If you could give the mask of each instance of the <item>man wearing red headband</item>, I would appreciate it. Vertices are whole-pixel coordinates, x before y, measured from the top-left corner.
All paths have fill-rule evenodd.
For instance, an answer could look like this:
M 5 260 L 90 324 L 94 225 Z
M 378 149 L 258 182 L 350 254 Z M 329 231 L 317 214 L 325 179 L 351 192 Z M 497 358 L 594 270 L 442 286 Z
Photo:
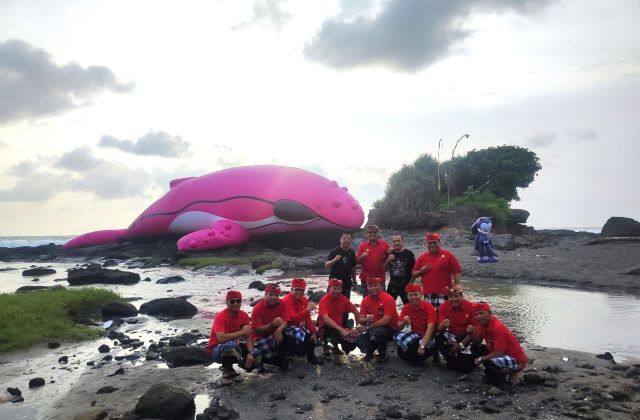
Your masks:
M 366 282 L 368 278 L 378 278 L 382 280 L 382 290 L 384 290 L 385 272 L 384 264 L 387 258 L 387 253 L 389 246 L 385 241 L 379 238 L 379 230 L 377 225 L 369 225 L 366 229 L 368 240 L 364 241 L 358 248 L 356 255 L 357 261 L 361 266 L 360 278 L 366 295 L 366 289 L 368 286 Z
M 328 345 L 330 342 L 336 350 L 339 343 L 343 352 L 347 354 L 356 348 L 354 342 L 355 336 L 351 329 L 345 327 L 344 319 L 352 312 L 356 321 L 361 318 L 355 306 L 342 293 L 342 289 L 343 285 L 341 280 L 333 278 L 329 282 L 329 292 L 319 301 L 319 328 L 323 331 L 324 345 L 324 357 L 329 361 L 331 357 Z
M 423 253 L 417 260 L 413 269 L 413 278 L 421 278 L 424 297 L 428 301 L 438 310 L 439 306 L 448 299 L 448 290 L 455 284 L 460 284 L 461 280 L 461 268 L 459 263 L 455 256 L 450 252 L 441 248 L 440 243 L 440 235 L 436 233 L 430 233 L 425 236 L 427 247 L 427 252 Z
M 252 370 L 254 363 L 252 331 L 247 313 L 241 309 L 242 296 L 239 291 L 229 290 L 226 295 L 226 308 L 217 314 L 214 320 L 207 349 L 213 361 L 222 365 L 222 378 L 226 381 L 237 375 L 233 368 L 233 364 L 237 363 L 248 371 Z
M 368 295 L 361 302 L 359 323 L 358 330 L 361 333 L 356 340 L 356 344 L 361 351 L 365 353 L 364 362 L 367 363 L 373 360 L 375 350 L 378 349 L 378 361 L 385 361 L 386 357 L 387 343 L 392 340 L 397 326 L 398 314 L 396 308 L 396 303 L 390 295 L 382 290 L 382 279 L 378 278 L 367 278 Z
M 509 329 L 492 314 L 489 304 L 485 302 L 477 302 L 472 309 L 478 325 L 471 333 L 474 341 L 479 344 L 484 339 L 487 349 L 475 358 L 476 367 L 484 363 L 488 383 L 499 386 L 507 380 L 513 384 L 517 383 L 518 373 L 525 368 L 527 361 L 526 355 L 517 339 Z
M 448 368 L 457 370 L 462 373 L 468 373 L 475 367 L 472 354 L 475 350 L 475 344 L 469 345 L 471 338 L 468 333 L 472 330 L 470 326 L 476 323 L 473 313 L 473 309 L 474 303 L 463 298 L 463 289 L 461 285 L 454 285 L 449 292 L 449 299 L 440 306 L 438 313 L 438 333 L 436 336 L 437 350 L 444 355 Z
M 409 327 L 404 330 L 399 332 L 394 336 L 394 340 L 398 347 L 398 356 L 404 360 L 412 364 L 417 365 L 424 361 L 435 349 L 435 340 L 433 340 L 437 318 L 435 308 L 429 303 L 422 299 L 422 289 L 420 285 L 414 284 L 409 284 L 404 288 L 410 301 L 403 308 L 400 314 L 398 325 L 398 329 Z
M 288 307 L 280 299 L 281 290 L 277 284 L 270 283 L 266 285 L 264 298 L 253 309 L 251 317 L 254 330 L 253 332 L 254 344 L 254 353 L 258 352 L 263 360 L 261 361 L 274 360 L 279 366 L 281 371 L 288 371 L 287 350 L 291 345 L 291 339 L 283 333 L 290 319 L 290 315 Z
M 306 287 L 306 283 L 304 279 L 298 278 L 294 278 L 291 283 L 291 291 L 281 299 L 288 307 L 290 314 L 290 319 L 289 324 L 285 330 L 285 334 L 291 338 L 292 348 L 290 350 L 298 356 L 307 356 L 307 361 L 312 364 L 317 364 L 317 360 L 314 354 L 314 348 L 317 341 L 316 327 L 311 318 L 311 312 L 315 310 L 316 306 L 313 302 L 309 302 L 304 295 Z
M 353 249 L 351 249 L 352 237 L 350 233 L 342 233 L 340 240 L 340 245 L 331 251 L 324 266 L 330 269 L 329 279 L 340 279 L 343 285 L 342 294 L 348 299 L 350 299 L 350 294 L 353 286 L 356 280 L 356 265 L 357 267 L 356 255 Z

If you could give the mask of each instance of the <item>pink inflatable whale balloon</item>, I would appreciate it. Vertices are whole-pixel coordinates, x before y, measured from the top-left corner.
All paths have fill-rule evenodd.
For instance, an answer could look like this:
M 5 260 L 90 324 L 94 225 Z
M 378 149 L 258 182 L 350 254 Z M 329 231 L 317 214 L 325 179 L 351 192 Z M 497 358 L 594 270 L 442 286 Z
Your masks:
M 230 168 L 198 177 L 171 180 L 170 190 L 135 219 L 128 229 L 106 230 L 87 233 L 72 239 L 63 246 L 67 249 L 110 243 L 129 238 L 161 237 L 167 235 L 183 235 L 178 241 L 178 249 L 184 251 L 215 249 L 244 243 L 254 236 L 288 232 L 339 229 L 351 230 L 359 228 L 364 221 L 364 212 L 358 202 L 348 193 L 347 188 L 314 173 L 291 167 L 265 165 Z

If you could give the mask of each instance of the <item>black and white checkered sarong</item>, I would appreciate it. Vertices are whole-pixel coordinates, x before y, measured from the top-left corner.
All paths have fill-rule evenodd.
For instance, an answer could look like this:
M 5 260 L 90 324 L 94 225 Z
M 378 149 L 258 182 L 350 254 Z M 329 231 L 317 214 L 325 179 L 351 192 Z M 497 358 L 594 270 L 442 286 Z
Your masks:
M 254 343 L 253 352 L 254 358 L 260 355 L 263 359 L 271 359 L 276 357 L 278 353 L 278 346 L 274 337 L 272 335 L 259 339 Z
M 493 358 L 489 361 L 497 367 L 501 369 L 507 368 L 515 372 L 519 371 L 520 369 L 519 363 L 515 359 L 508 355 L 504 355 L 504 356 Z
M 393 329 L 388 326 L 382 326 L 378 327 L 372 328 L 364 333 L 358 335 L 355 341 L 356 346 L 360 349 L 361 353 L 362 352 L 366 354 L 372 344 L 378 345 L 379 344 L 385 343 L 393 339 Z
M 293 338 L 299 345 L 305 342 L 307 336 L 310 336 L 311 334 L 309 330 L 303 327 L 293 326 L 287 326 L 284 330 L 284 334 L 288 336 Z
M 432 293 L 434 294 L 430 294 L 424 295 L 424 300 L 433 305 L 436 310 L 438 310 L 439 306 L 441 305 L 448 300 L 448 295 L 446 294 L 440 294 Z
M 394 336 L 394 341 L 398 347 L 400 347 L 403 351 L 407 352 L 409 347 L 417 340 L 420 340 L 424 337 L 412 331 L 401 331 Z M 430 349 L 435 347 L 435 340 L 432 338 L 426 347 Z

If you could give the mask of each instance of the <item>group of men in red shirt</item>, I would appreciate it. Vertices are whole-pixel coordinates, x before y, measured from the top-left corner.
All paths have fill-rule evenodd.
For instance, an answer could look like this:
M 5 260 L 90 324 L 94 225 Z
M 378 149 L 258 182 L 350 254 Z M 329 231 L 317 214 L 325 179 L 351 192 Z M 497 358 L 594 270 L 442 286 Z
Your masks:
M 387 357 L 387 343 L 393 341 L 397 344 L 399 357 L 413 364 L 420 364 L 430 356 L 443 356 L 448 367 L 467 372 L 483 363 L 490 382 L 501 382 L 508 378 L 512 379 L 526 366 L 526 357 L 517 339 L 492 313 L 486 302 L 473 303 L 463 298 L 463 291 L 460 281 L 461 266 L 453 254 L 441 248 L 439 234 L 431 233 L 426 235 L 427 252 L 419 256 L 411 269 L 406 269 L 406 283 L 403 288 L 407 301 L 399 315 L 396 308 L 396 297 L 384 291 L 385 270 L 393 260 L 387 243 L 378 237 L 378 228 L 370 225 L 367 229 L 368 240 L 360 245 L 355 257 L 350 249 L 350 234 L 341 236 L 340 246 L 329 255 L 327 268 L 339 267 L 342 279 L 331 277 L 328 284 L 328 292 L 318 303 L 318 327 L 310 315 L 317 307 L 305 297 L 306 282 L 302 279 L 293 279 L 290 292 L 282 298 L 280 287 L 273 283 L 266 286 L 264 299 L 254 307 L 250 322 L 247 314 L 240 309 L 241 293 L 233 290 L 227 293 L 227 308 L 216 316 L 210 336 L 209 349 L 212 359 L 222 364 L 223 378 L 231 378 L 235 373 L 231 365 L 235 363 L 249 371 L 262 361 L 273 360 L 283 372 L 289 368 L 288 355 L 307 356 L 308 363 L 321 363 L 313 353 L 320 334 L 327 350 L 329 342 L 347 354 L 357 347 L 364 353 L 363 362 L 384 361 Z M 358 311 L 348 297 L 355 278 L 355 263 L 362 266 L 360 277 L 367 291 Z M 401 241 L 394 236 L 395 256 L 404 251 Z M 347 324 L 348 314 L 352 314 L 358 327 L 352 328 Z M 412 282 L 419 277 L 422 284 Z M 345 287 L 345 277 L 350 283 Z

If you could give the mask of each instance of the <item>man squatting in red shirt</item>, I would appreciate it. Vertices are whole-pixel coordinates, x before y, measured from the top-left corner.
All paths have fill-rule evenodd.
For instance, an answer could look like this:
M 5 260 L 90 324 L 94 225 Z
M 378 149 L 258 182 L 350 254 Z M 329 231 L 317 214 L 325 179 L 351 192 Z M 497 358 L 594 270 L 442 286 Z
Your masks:
M 281 299 L 289 307 L 290 320 L 284 332 L 290 339 L 288 342 L 290 347 L 285 350 L 290 353 L 300 356 L 306 355 L 308 363 L 317 364 L 318 362 L 314 354 L 314 350 L 317 339 L 316 324 L 312 321 L 310 313 L 316 308 L 315 303 L 309 301 L 304 295 L 306 287 L 306 283 L 304 279 L 298 278 L 294 278 L 291 283 L 291 291 Z
M 387 293 L 382 290 L 382 284 L 383 280 L 379 278 L 367 278 L 368 295 L 361 301 L 359 324 L 357 329 L 361 334 L 357 337 L 356 342 L 357 347 L 365 354 L 363 361 L 366 363 L 372 361 L 376 348 L 378 351 L 378 360 L 382 361 L 386 360 L 387 343 L 392 340 L 397 326 L 398 316 L 395 300 Z
M 290 320 L 290 314 L 288 306 L 280 300 L 281 289 L 275 284 L 267 284 L 265 290 L 265 296 L 253 309 L 251 317 L 253 329 L 254 349 L 254 356 L 260 354 L 262 362 L 267 361 L 275 361 L 278 365 L 281 371 L 288 371 L 288 365 L 286 349 L 290 347 L 291 338 L 283 333 Z
M 217 314 L 213 322 L 207 349 L 213 361 L 222 365 L 222 380 L 227 380 L 237 375 L 232 366 L 235 362 L 248 371 L 253 369 L 254 363 L 252 331 L 247 313 L 241 309 L 242 295 L 239 291 L 231 290 L 226 293 L 226 308 Z
M 343 352 L 347 354 L 355 349 L 354 334 L 352 330 L 343 326 L 343 319 L 350 313 L 354 314 L 354 320 L 360 320 L 360 315 L 355 306 L 347 297 L 342 294 L 343 282 L 335 278 L 329 279 L 329 292 L 319 301 L 319 328 L 323 333 L 323 340 L 327 349 L 324 353 L 324 359 L 330 360 L 331 356 L 328 350 L 329 341 L 336 350 L 339 343 Z
M 427 357 L 435 351 L 435 340 L 433 339 L 437 317 L 435 308 L 429 303 L 422 299 L 422 289 L 420 285 L 414 284 L 407 284 L 405 289 L 409 302 L 405 304 L 400 314 L 398 325 L 399 330 L 406 326 L 411 328 L 407 331 L 399 331 L 394 337 L 394 341 L 398 347 L 397 352 L 398 356 L 404 360 L 412 364 L 417 365 L 421 364 Z

